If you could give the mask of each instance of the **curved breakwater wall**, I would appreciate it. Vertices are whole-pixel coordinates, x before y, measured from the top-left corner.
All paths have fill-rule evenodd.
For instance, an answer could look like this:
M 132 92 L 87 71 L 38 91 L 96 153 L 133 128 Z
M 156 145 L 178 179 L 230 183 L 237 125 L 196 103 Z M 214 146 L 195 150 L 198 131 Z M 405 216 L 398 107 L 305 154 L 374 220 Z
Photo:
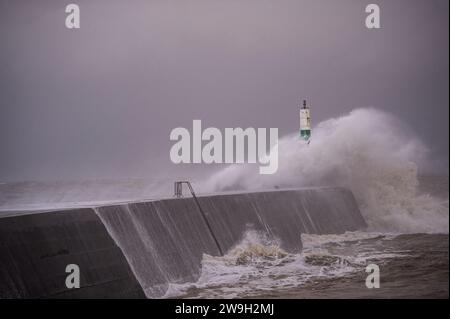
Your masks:
M 328 234 L 356 230 L 366 226 L 351 191 L 341 188 L 318 188 L 309 189 L 230 194 L 197 197 L 210 225 L 209 229 L 195 201 L 190 197 L 98 207 L 94 209 L 82 209 L 0 218 L 0 297 L 129 297 L 160 297 L 164 295 L 170 283 L 179 283 L 197 280 L 200 274 L 203 253 L 216 256 L 238 244 L 248 229 L 260 231 L 279 240 L 281 247 L 289 252 L 299 252 L 302 248 L 300 233 Z M 81 289 L 69 289 L 65 287 L 65 266 L 71 263 L 78 264 L 81 272 Z

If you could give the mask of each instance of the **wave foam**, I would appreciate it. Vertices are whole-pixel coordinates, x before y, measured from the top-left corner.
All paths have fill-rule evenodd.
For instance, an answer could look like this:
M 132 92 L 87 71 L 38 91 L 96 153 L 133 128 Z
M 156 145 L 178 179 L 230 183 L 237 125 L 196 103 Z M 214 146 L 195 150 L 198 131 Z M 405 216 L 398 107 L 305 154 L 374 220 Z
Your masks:
M 305 245 L 301 254 L 290 254 L 280 248 L 276 239 L 267 237 L 265 233 L 249 230 L 245 234 L 242 240 L 222 257 L 203 255 L 200 278 L 194 283 L 170 284 L 165 297 L 198 298 L 236 298 L 257 297 L 272 291 L 281 292 L 285 290 L 293 289 L 318 280 L 343 277 L 363 270 L 369 260 L 375 260 L 382 265 L 386 259 L 406 257 L 408 252 L 383 249 L 378 251 L 375 247 L 383 246 L 384 241 L 394 239 L 395 235 L 387 236 L 379 233 L 357 232 L 349 232 L 339 235 L 310 235 L 302 234 L 302 241 Z
M 400 121 L 386 113 L 373 109 L 357 109 L 344 116 L 319 123 L 313 130 L 313 139 L 309 145 L 301 142 L 295 133 L 279 139 L 279 171 L 272 175 L 260 175 L 251 167 L 244 165 L 231 165 L 214 175 L 203 185 L 205 189 L 217 191 L 251 189 L 264 189 L 276 187 L 343 186 L 352 190 L 371 231 L 404 232 L 448 232 L 448 199 L 444 201 L 427 195 L 417 195 L 416 190 L 418 185 L 417 172 L 418 164 L 426 159 L 427 149 L 417 138 L 412 135 Z

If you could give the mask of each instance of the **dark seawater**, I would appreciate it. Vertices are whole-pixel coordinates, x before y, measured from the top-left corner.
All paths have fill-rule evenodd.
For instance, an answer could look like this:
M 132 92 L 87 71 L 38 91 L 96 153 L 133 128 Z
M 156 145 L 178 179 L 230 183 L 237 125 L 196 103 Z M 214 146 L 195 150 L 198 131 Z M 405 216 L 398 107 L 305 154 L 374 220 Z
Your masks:
M 268 243 L 258 233 L 249 232 L 242 242 L 223 257 L 204 256 L 201 277 L 196 283 L 172 284 L 166 297 L 187 298 L 449 298 L 449 240 L 448 233 L 389 233 L 360 231 L 362 232 L 350 232 L 340 235 L 302 235 L 304 249 L 302 253 L 297 255 L 286 253 L 279 248 L 276 242 Z M 426 194 L 441 199 L 448 208 L 448 176 L 421 176 L 417 194 Z M 365 281 L 368 274 L 365 270 L 368 264 L 377 264 L 380 270 L 380 288 L 367 289 Z
M 375 249 L 379 252 L 389 253 L 393 251 L 396 256 L 383 256 L 368 258 L 366 263 L 374 263 L 380 266 L 380 288 L 368 289 L 365 285 L 366 276 L 365 267 L 356 267 L 354 272 L 340 277 L 311 279 L 303 285 L 294 288 L 268 293 L 257 294 L 252 297 L 267 298 L 448 298 L 449 276 L 448 235 L 442 234 L 410 234 L 398 236 L 389 240 L 382 238 L 375 240 L 366 240 L 361 242 L 357 250 L 363 247 L 367 249 Z M 347 248 L 351 250 L 355 248 L 352 242 L 345 242 L 344 247 L 330 248 L 335 254 Z

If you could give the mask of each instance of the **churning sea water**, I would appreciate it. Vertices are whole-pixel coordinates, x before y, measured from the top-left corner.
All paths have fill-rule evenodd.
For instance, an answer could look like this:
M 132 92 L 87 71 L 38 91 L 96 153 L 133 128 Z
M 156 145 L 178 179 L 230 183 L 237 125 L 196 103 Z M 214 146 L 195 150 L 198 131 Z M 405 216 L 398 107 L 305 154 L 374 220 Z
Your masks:
M 268 239 L 265 235 L 250 230 L 239 244 L 222 257 L 203 256 L 201 276 L 197 282 L 171 285 L 165 297 L 188 298 L 448 298 L 449 269 L 448 242 L 448 233 L 414 233 L 361 231 L 335 235 L 312 235 L 302 234 L 303 250 L 301 254 L 289 254 L 282 250 L 275 239 Z M 423 194 L 441 196 L 447 194 L 447 198 L 440 198 L 441 204 L 448 208 L 448 176 L 426 176 L 419 179 L 422 183 L 419 188 Z M 366 268 L 367 264 L 377 264 L 380 269 L 380 288 L 367 289 L 366 284 Z

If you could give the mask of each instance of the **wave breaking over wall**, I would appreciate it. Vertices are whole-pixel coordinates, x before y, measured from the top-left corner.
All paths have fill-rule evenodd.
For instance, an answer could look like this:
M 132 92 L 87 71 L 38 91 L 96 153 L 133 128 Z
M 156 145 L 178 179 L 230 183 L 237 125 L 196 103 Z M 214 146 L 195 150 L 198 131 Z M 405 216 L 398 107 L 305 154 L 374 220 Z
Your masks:
M 411 233 L 418 232 L 439 232 L 448 233 L 449 221 L 448 208 L 448 200 L 417 193 L 418 179 L 418 168 L 420 164 L 434 162 L 428 156 L 428 150 L 420 140 L 397 118 L 376 109 L 357 109 L 344 116 L 323 121 L 314 127 L 310 145 L 300 142 L 297 133 L 280 138 L 278 145 L 279 159 L 279 170 L 274 175 L 259 175 L 254 166 L 242 165 L 231 165 L 215 174 L 201 185 L 202 190 L 207 191 L 270 189 L 276 187 L 293 187 L 340 186 L 350 189 L 354 194 L 362 213 L 367 221 L 371 231 Z

